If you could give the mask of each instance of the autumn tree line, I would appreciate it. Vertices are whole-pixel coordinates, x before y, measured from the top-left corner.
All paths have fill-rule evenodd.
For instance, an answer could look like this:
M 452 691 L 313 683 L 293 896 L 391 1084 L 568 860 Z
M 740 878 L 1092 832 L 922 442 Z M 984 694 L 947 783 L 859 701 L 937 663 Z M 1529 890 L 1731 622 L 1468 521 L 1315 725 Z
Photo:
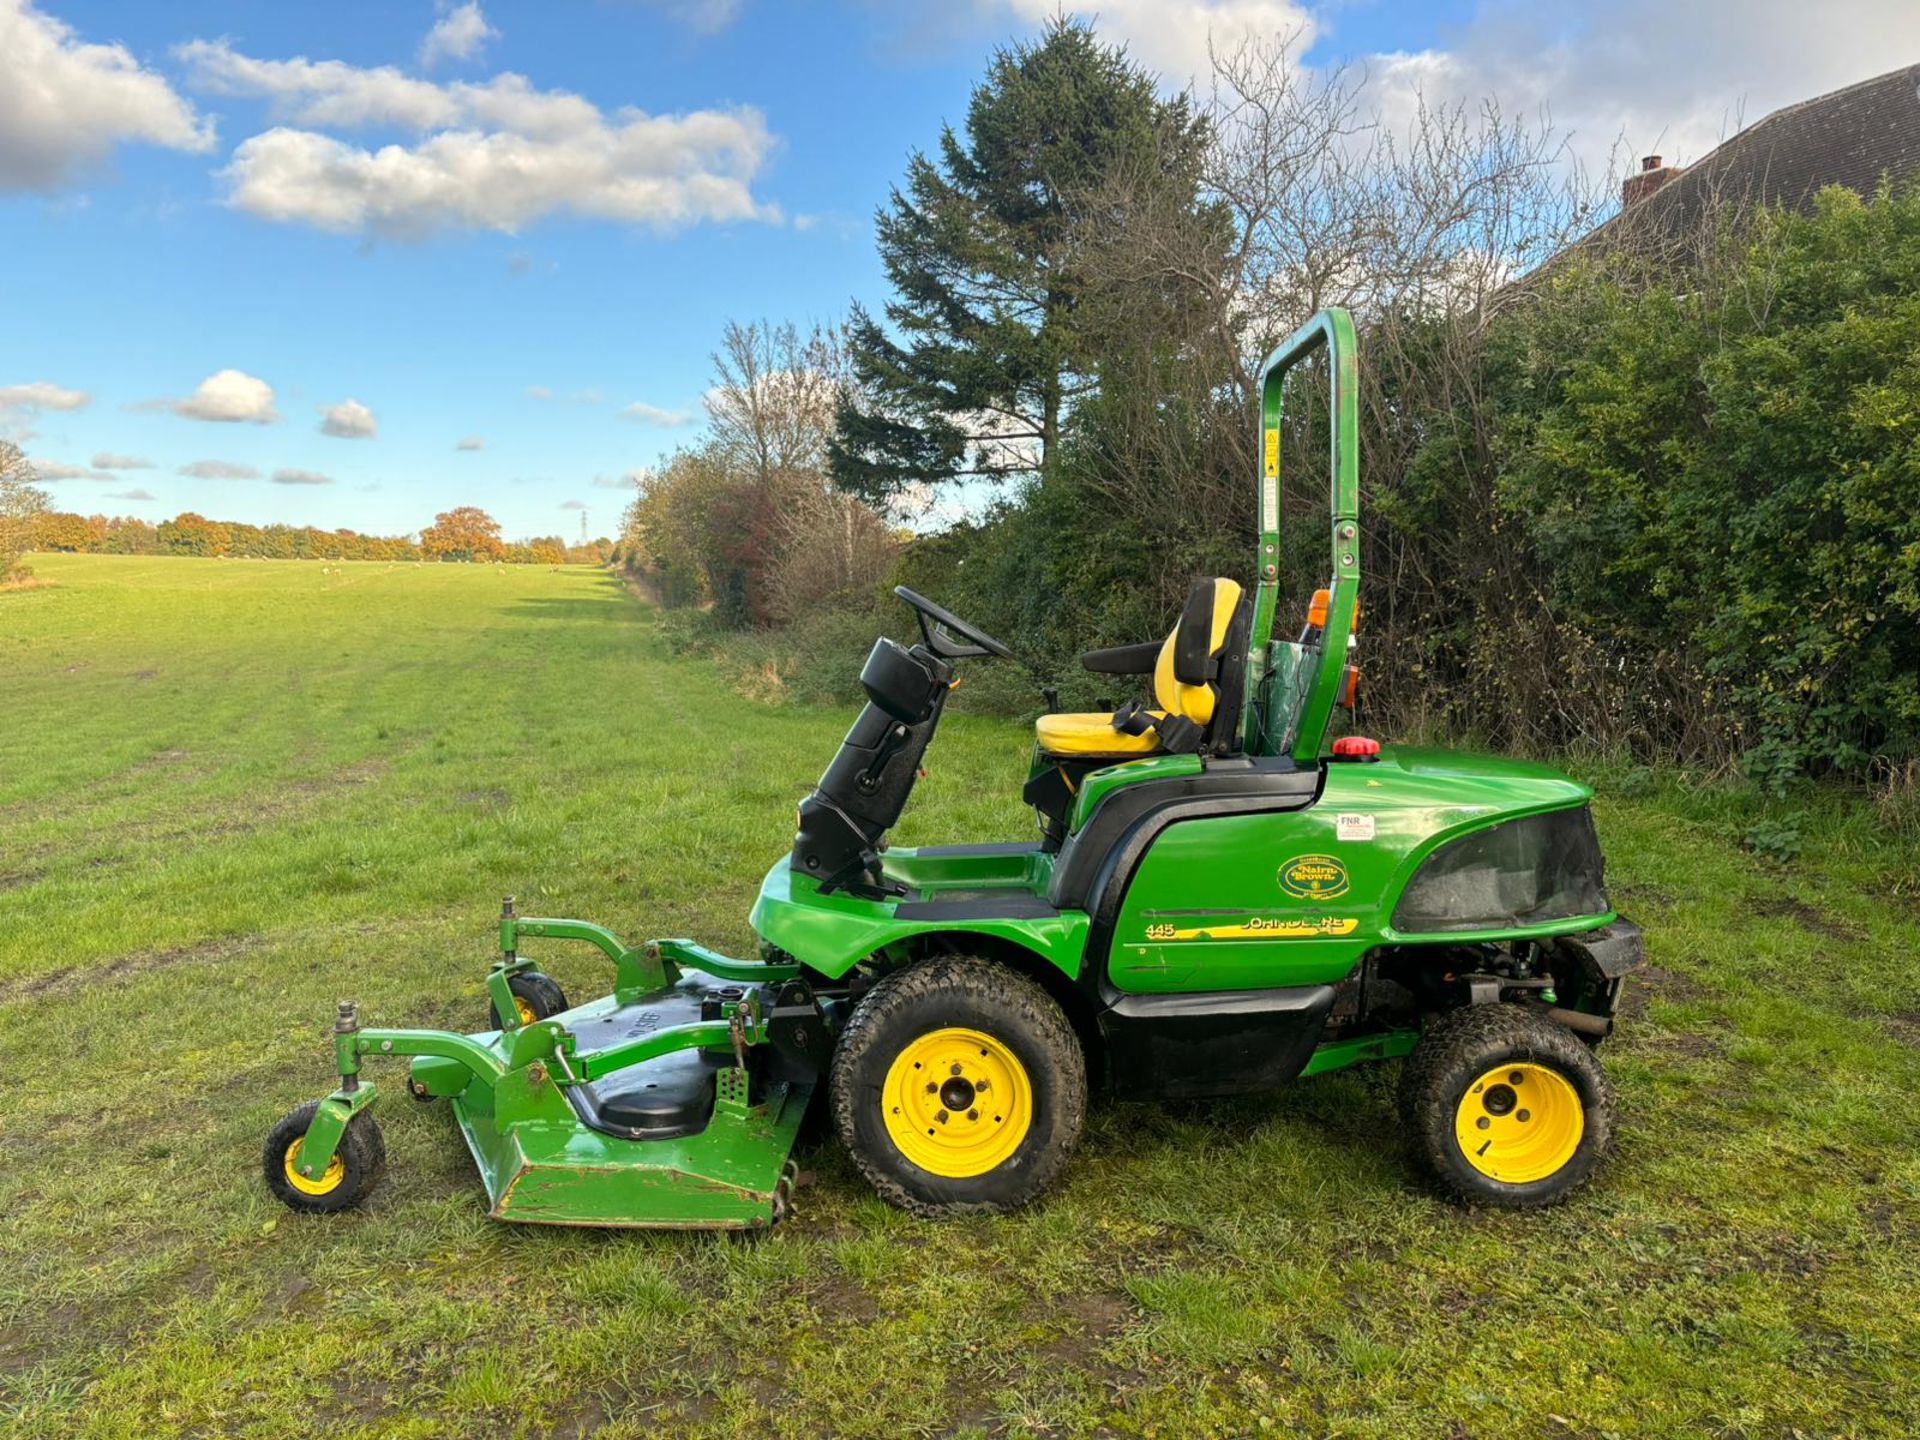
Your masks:
M 0 583 L 26 574 L 25 557 L 32 552 L 50 552 L 342 561 L 434 561 L 523 564 L 608 564 L 615 546 L 609 537 L 571 546 L 558 535 L 511 543 L 502 538 L 498 523 L 478 507 L 459 507 L 441 514 L 416 537 L 367 535 L 352 530 L 214 520 L 190 511 L 155 524 L 132 516 L 85 515 L 55 509 L 32 480 L 31 466 L 11 443 L 0 441 Z
M 717 357 L 707 432 L 646 478 L 624 525 L 619 557 L 670 605 L 711 607 L 702 623 L 763 665 L 850 688 L 871 634 L 907 623 L 886 588 L 903 581 L 1000 635 L 1071 704 L 1090 705 L 1104 683 L 1079 670 L 1079 651 L 1165 634 L 1195 574 L 1249 575 L 1257 468 L 1254 416 L 1262 357 L 1321 307 L 1347 306 L 1361 327 L 1363 572 L 1361 725 L 1380 736 L 1450 735 L 1520 752 L 1584 747 L 1749 774 L 1773 791 L 1819 773 L 1920 783 L 1920 313 L 1920 196 L 1828 191 L 1809 214 L 1785 214 L 1715 199 L 1684 233 L 1636 229 L 1612 188 L 1570 164 L 1561 135 L 1484 103 L 1381 118 L 1365 76 L 1304 69 L 1280 39 L 1215 55 L 1212 75 L 1180 95 L 1071 20 L 993 56 L 962 120 L 914 157 L 875 220 L 889 298 L 830 327 L 731 326 Z M 1284 439 L 1285 614 L 1298 614 L 1327 569 L 1324 379 L 1308 374 Z M 1027 669 L 982 664 L 969 676 L 969 700 L 1037 707 Z

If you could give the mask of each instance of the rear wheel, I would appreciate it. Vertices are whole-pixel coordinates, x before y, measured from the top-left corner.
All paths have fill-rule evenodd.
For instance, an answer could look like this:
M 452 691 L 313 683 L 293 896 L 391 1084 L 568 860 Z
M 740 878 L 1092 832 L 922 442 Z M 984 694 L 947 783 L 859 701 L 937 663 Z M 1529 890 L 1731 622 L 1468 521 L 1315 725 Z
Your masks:
M 1461 1201 L 1505 1208 L 1532 1208 L 1555 1203 L 1590 1178 L 1611 1145 L 1614 1107 L 1611 1086 L 1590 1049 L 1566 1028 L 1511 1004 L 1488 1004 L 1450 1012 L 1431 1020 L 1402 1075 L 1402 1104 L 1405 1117 L 1442 1185 Z
M 561 1013 L 571 1007 L 559 983 L 541 972 L 525 971 L 509 976 L 508 985 L 515 1001 L 520 1025 L 528 1025 Z M 496 1003 L 489 1003 L 489 1018 L 491 1029 L 505 1029 L 507 1024 Z
M 1086 1106 L 1085 1063 L 1075 1034 L 1056 1003 L 1036 983 L 1001 965 L 971 957 L 943 957 L 918 964 L 884 979 L 861 1001 L 838 1042 L 830 1084 L 831 1108 L 839 1137 L 881 1197 L 916 1214 L 930 1217 L 1011 1210 L 1041 1195 L 1062 1172 L 1079 1137 Z

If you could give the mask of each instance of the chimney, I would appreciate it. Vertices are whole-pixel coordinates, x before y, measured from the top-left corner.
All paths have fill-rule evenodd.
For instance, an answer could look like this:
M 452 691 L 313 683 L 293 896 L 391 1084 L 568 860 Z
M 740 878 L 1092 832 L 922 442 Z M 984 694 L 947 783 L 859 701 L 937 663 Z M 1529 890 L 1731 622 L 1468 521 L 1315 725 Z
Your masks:
M 1642 157 L 1640 172 L 1625 179 L 1620 190 L 1623 208 L 1635 205 L 1660 189 L 1679 174 L 1682 167 L 1666 167 L 1660 155 Z

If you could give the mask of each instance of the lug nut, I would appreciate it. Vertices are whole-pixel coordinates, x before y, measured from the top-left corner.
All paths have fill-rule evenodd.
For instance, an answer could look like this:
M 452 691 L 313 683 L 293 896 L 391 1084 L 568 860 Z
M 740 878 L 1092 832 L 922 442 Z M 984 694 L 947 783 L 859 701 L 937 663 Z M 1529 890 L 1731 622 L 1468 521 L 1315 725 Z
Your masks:
M 944 1109 L 940 1109 L 935 1116 L 936 1121 L 941 1124 L 947 1123 L 950 1118 L 948 1112 Z
M 979 1118 L 979 1111 L 976 1109 L 970 1109 L 967 1116 L 969 1121 L 977 1121 Z
M 1524 1108 L 1516 1111 L 1516 1120 L 1523 1122 L 1530 1120 L 1530 1112 Z
M 1490 1118 L 1483 1116 L 1476 1121 L 1477 1128 L 1484 1130 L 1490 1128 Z
M 950 1066 L 950 1074 L 954 1076 L 959 1076 L 963 1074 L 963 1068 L 957 1061 Z

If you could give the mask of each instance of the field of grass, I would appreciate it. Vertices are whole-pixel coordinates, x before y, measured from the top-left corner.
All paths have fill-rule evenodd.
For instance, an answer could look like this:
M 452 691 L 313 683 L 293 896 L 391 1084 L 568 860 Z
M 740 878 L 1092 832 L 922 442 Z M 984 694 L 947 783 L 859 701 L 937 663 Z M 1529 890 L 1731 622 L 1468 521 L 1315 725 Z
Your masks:
M 1622 1135 L 1612 1165 L 1568 1206 L 1528 1217 L 1464 1212 L 1435 1198 L 1396 1126 L 1392 1066 L 1320 1077 L 1273 1098 L 1209 1106 L 1097 1105 L 1064 1189 L 1022 1215 L 935 1226 L 877 1203 L 832 1145 L 812 1149 L 795 1219 L 761 1240 L 495 1225 L 448 1112 L 382 1095 L 389 1177 L 363 1212 L 316 1221 L 283 1211 L 259 1181 L 259 1141 L 282 1111 L 331 1087 L 327 1033 L 335 999 L 356 996 L 369 1023 L 477 1026 L 497 900 L 740 948 L 748 902 L 848 716 L 754 703 L 700 662 L 670 659 L 651 612 L 595 571 L 50 557 L 35 566 L 53 585 L 0 599 L 0 1432 L 24 1436 L 1190 1436 L 1909 1436 L 1920 1432 L 1920 852 L 1875 832 L 1867 808 L 1829 799 L 1798 817 L 1806 854 L 1789 868 L 1744 853 L 1745 801 L 1675 780 L 1598 804 L 1618 903 L 1647 927 L 1653 963 L 1605 1057 L 1620 1089 Z M 944 727 L 899 839 L 1022 838 L 1023 733 L 1010 723 L 958 714 Z M 576 997 L 605 988 L 595 956 L 566 947 L 549 964 Z

